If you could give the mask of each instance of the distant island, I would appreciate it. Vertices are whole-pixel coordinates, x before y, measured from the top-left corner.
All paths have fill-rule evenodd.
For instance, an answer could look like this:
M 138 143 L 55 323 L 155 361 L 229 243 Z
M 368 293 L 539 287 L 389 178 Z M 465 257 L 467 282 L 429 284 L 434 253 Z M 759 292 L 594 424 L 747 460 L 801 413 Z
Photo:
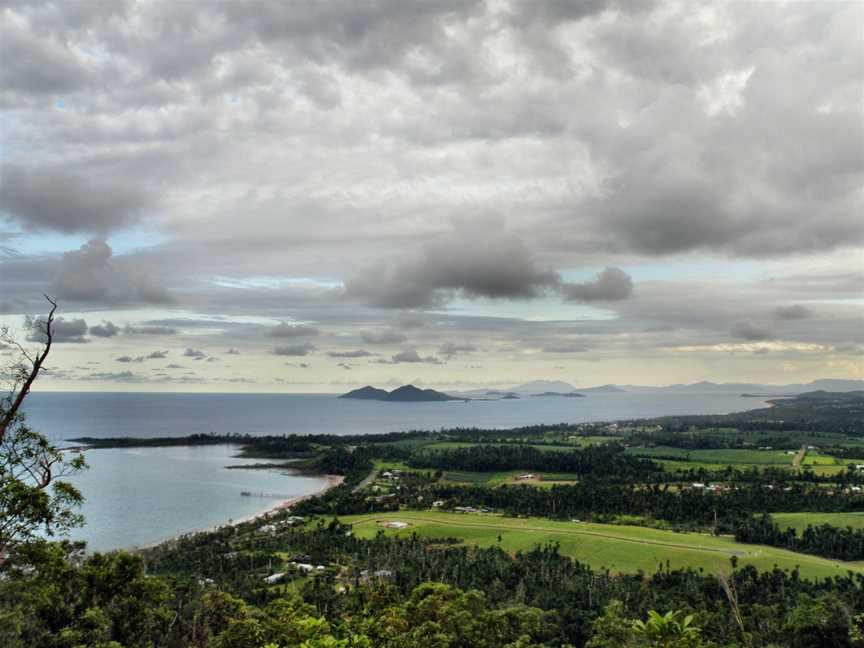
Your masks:
M 545 392 L 539 393 L 529 395 L 532 397 L 554 397 L 577 398 L 585 398 L 584 394 L 576 392 L 562 392 L 549 391 Z
M 351 391 L 340 396 L 338 398 L 365 400 L 372 400 L 392 402 L 438 402 L 458 400 L 468 400 L 464 398 L 459 398 L 431 389 L 421 389 L 411 385 L 404 385 L 390 392 L 370 386 L 366 386 Z

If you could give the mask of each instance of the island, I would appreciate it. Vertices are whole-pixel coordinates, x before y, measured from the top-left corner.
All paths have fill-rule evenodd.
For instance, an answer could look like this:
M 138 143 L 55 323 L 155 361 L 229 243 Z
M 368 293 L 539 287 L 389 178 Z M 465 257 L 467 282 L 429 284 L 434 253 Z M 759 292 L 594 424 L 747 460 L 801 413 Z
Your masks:
M 404 385 L 390 392 L 370 386 L 366 386 L 343 394 L 338 398 L 350 399 L 371 400 L 393 402 L 438 402 L 462 400 L 468 399 L 455 397 L 432 389 L 421 389 L 413 385 Z
M 554 397 L 577 398 L 585 398 L 584 394 L 576 392 L 560 392 L 548 391 L 543 393 L 530 394 L 531 397 Z

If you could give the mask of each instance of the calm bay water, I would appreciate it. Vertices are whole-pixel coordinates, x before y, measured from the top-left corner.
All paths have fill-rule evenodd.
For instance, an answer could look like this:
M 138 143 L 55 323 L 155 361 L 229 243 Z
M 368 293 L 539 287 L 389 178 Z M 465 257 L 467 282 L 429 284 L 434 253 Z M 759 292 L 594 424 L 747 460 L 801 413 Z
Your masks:
M 683 414 L 725 413 L 760 407 L 763 401 L 728 393 L 702 394 L 599 394 L 581 398 L 525 398 L 518 400 L 429 403 L 390 403 L 340 399 L 329 395 L 232 394 L 57 393 L 33 393 L 25 407 L 32 427 L 59 442 L 79 436 L 106 437 L 114 436 L 167 437 L 197 433 L 288 434 L 366 434 L 393 431 L 470 426 L 504 428 L 540 423 L 583 422 Z M 93 550 L 140 546 L 186 532 L 235 520 L 275 506 L 279 498 L 241 497 L 241 491 L 274 495 L 285 499 L 317 491 L 324 486 L 323 478 L 300 476 L 277 470 L 229 470 L 224 467 L 256 462 L 232 457 L 237 448 L 220 446 L 203 448 L 149 448 L 94 450 L 85 452 L 90 469 L 75 480 L 87 499 L 83 510 L 88 524 L 73 537 L 86 540 Z

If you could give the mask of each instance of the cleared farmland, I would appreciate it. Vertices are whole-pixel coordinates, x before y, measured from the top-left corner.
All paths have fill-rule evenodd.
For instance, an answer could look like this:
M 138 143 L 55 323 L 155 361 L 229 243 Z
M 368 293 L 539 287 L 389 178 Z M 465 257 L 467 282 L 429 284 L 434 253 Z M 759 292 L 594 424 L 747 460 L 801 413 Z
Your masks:
M 849 570 L 864 574 L 864 562 L 844 562 L 796 553 L 771 547 L 736 543 L 732 538 L 693 533 L 680 533 L 635 526 L 553 521 L 542 518 L 509 518 L 493 515 L 406 511 L 342 517 L 341 521 L 352 524 L 358 537 L 372 537 L 379 532 L 404 536 L 414 533 L 433 539 L 457 538 L 466 543 L 481 546 L 497 545 L 509 552 L 524 551 L 548 542 L 558 543 L 562 553 L 598 568 L 604 567 L 616 572 L 656 571 L 659 566 L 668 564 L 672 568 L 688 567 L 713 572 L 730 570 L 730 560 L 734 555 L 741 565 L 751 564 L 764 571 L 776 566 L 782 569 L 791 569 L 798 565 L 803 577 L 818 578 L 845 574 Z M 394 521 L 406 522 L 409 526 L 403 529 L 390 529 L 382 525 Z

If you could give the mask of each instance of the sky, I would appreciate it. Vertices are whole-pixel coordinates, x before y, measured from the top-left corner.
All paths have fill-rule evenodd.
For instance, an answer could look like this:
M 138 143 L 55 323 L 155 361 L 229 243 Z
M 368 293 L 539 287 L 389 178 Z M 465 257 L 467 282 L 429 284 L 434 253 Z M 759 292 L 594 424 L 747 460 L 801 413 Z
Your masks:
M 42 389 L 75 390 L 341 392 L 353 386 L 414 384 L 455 390 L 511 385 L 533 379 L 563 380 L 577 386 L 617 383 L 656 385 L 703 380 L 788 383 L 824 378 L 864 378 L 864 39 L 864 4 L 857 2 L 526 1 L 400 0 L 258 2 L 20 2 L 0 1 L 0 321 L 24 344 L 38 344 L 25 318 L 45 313 L 44 292 L 60 302 L 57 339 Z

